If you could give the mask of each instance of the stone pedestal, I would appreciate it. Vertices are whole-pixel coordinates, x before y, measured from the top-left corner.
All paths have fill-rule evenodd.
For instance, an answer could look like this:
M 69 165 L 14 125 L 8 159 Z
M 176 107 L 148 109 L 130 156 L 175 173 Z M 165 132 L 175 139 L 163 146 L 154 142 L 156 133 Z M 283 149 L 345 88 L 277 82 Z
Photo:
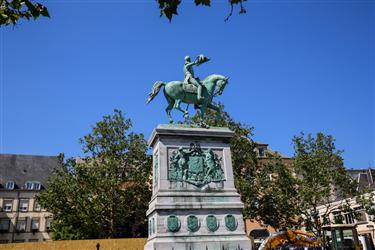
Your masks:
M 148 241 L 145 246 L 145 250 L 218 250 L 241 249 L 246 250 L 251 249 L 250 240 L 246 237 L 242 213 L 243 204 L 234 186 L 230 146 L 229 141 L 234 133 L 226 128 L 193 128 L 182 125 L 159 125 L 153 132 L 148 144 L 153 148 L 153 194 L 147 211 L 149 231 Z

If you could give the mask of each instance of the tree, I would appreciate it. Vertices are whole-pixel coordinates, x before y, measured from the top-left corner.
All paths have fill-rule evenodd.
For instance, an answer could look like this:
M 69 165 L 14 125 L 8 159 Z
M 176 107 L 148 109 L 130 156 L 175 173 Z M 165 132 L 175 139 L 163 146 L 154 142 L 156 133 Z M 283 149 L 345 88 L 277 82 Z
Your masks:
M 0 0 L 0 25 L 8 25 L 12 24 L 15 25 L 19 19 L 25 19 L 30 20 L 32 17 L 34 20 L 41 16 L 50 17 L 49 13 L 46 7 L 39 3 L 34 3 L 29 0 Z
M 241 196 L 241 198 L 245 205 L 244 212 L 244 216 L 254 218 L 255 214 L 254 207 L 255 209 L 255 199 L 257 192 L 255 185 L 256 170 L 257 162 L 255 150 L 255 144 L 251 139 L 253 127 L 241 123 L 234 120 L 228 113 L 224 111 L 224 105 L 219 104 L 221 117 L 218 119 L 216 112 L 209 109 L 207 110 L 204 122 L 209 126 L 214 127 L 227 127 L 233 131 L 234 131 L 234 136 L 230 142 L 232 157 L 233 172 L 235 180 L 235 185 Z M 191 118 L 185 119 L 185 123 L 195 124 L 199 124 L 201 121 L 198 113 Z
M 349 199 L 358 196 L 357 184 L 347 173 L 343 165 L 342 151 L 336 149 L 333 136 L 318 133 L 314 139 L 310 134 L 306 137 L 302 134 L 293 138 L 295 153 L 290 164 L 285 164 L 278 153 L 268 154 L 266 161 L 258 161 L 254 150 L 256 145 L 251 139 L 253 128 L 233 120 L 225 110 L 223 105 L 219 105 L 221 110 L 222 118 L 217 120 L 214 112 L 208 110 L 205 121 L 208 125 L 228 127 L 236 133 L 231 141 L 232 161 L 236 187 L 245 205 L 244 216 L 250 219 L 254 219 L 262 224 L 271 226 L 278 230 L 306 227 L 308 231 L 312 230 L 321 236 L 321 227 L 332 222 L 329 215 L 334 211 L 338 209 L 344 212 L 351 212 L 356 217 L 356 213 L 349 205 Z M 198 123 L 200 118 L 196 115 L 186 122 Z M 318 206 L 325 206 L 325 212 L 319 216 Z M 367 198 L 366 207 L 369 211 L 371 199 Z M 333 202 L 342 201 L 339 206 L 333 206 Z
M 182 1 L 180 0 L 158 0 L 159 7 L 160 11 L 160 16 L 165 16 L 167 17 L 169 21 L 171 21 L 173 17 L 173 15 L 178 15 L 178 11 L 177 13 L 178 8 Z M 239 14 L 241 14 L 246 13 L 246 9 L 244 8 L 243 3 L 247 0 L 228 0 L 229 4 L 230 4 L 231 8 L 230 12 L 228 16 L 225 20 L 226 21 L 232 16 L 233 12 L 234 5 L 239 5 L 240 9 Z M 200 5 L 205 6 L 210 6 L 211 4 L 211 0 L 194 0 L 195 5 L 198 6 Z
M 279 154 L 275 153 L 268 153 L 266 159 L 257 172 L 257 189 L 258 193 L 257 198 L 257 202 L 258 206 L 257 211 L 257 219 L 262 221 L 264 224 L 272 226 L 275 230 L 284 230 L 300 226 L 298 219 L 297 179 L 291 166 L 285 164 Z
M 211 126 L 227 127 L 235 133 L 230 143 L 232 155 L 232 162 L 236 188 L 241 195 L 241 199 L 245 206 L 243 213 L 245 218 L 254 219 L 263 224 L 268 225 L 278 229 L 290 228 L 296 224 L 296 209 L 294 209 L 296 201 L 295 196 L 295 188 L 296 182 L 291 169 L 285 167 L 278 155 L 269 155 L 269 159 L 266 164 L 259 164 L 255 150 L 256 144 L 252 139 L 253 132 L 253 128 L 240 122 L 236 122 L 228 113 L 224 111 L 224 106 L 219 104 L 221 112 L 221 118 L 217 119 L 215 111 L 207 110 L 205 119 L 205 123 Z M 197 113 L 192 119 L 184 122 L 199 124 L 200 119 Z M 272 174 L 273 178 L 269 179 Z
M 298 206 L 299 212 L 303 221 L 303 225 L 309 230 L 313 230 L 319 236 L 321 236 L 322 226 L 331 223 L 329 215 L 336 209 L 349 210 L 348 199 L 356 195 L 357 183 L 351 179 L 343 165 L 343 160 L 341 156 L 342 151 L 336 149 L 333 136 L 317 133 L 315 138 L 310 134 L 306 136 L 302 134 L 293 138 L 295 152 L 294 156 L 293 167 L 297 177 L 298 182 L 297 189 L 297 193 L 299 202 Z M 324 206 L 323 214 L 319 215 L 318 206 Z M 332 203 L 340 200 L 342 201 L 339 207 L 333 205 Z
M 364 208 L 366 212 L 370 217 L 370 221 L 375 222 L 375 193 L 373 189 L 374 188 L 366 188 L 362 190 L 361 190 L 357 196 L 356 195 L 356 200 L 357 204 L 359 204 Z
M 147 145 L 143 135 L 130 132 L 132 124 L 130 119 L 125 119 L 121 111 L 115 110 L 113 115 L 104 116 L 102 121 L 97 122 L 89 134 L 80 139 L 85 156 L 81 158 L 71 158 L 65 161 L 61 156 L 61 165 L 49 180 L 47 189 L 37 197 L 42 207 L 53 214 L 52 230 L 54 239 L 78 239 L 101 238 L 131 237 L 147 235 L 147 221 L 145 213 L 151 194 L 148 184 L 151 162 L 150 158 L 147 154 Z
M 0 0 L 0 26 L 13 24 L 14 26 L 21 19 L 25 19 L 30 20 L 31 18 L 36 19 L 41 16 L 50 17 L 47 7 L 39 3 L 33 3 L 32 0 Z M 182 1 L 180 0 L 157 0 L 160 13 L 160 17 L 165 16 L 170 22 L 174 15 L 178 15 L 178 8 Z M 246 0 L 228 0 L 231 8 L 229 14 L 225 19 L 226 22 L 232 16 L 235 5 L 239 5 L 240 10 L 238 14 L 243 14 L 247 12 L 243 4 Z M 211 0 L 194 0 L 195 6 L 211 6 Z

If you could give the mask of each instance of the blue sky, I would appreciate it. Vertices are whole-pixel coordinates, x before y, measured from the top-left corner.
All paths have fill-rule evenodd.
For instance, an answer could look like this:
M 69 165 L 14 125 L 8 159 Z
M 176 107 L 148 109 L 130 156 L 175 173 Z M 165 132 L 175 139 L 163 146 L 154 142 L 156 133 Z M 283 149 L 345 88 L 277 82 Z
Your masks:
M 0 149 L 2 153 L 53 155 L 63 152 L 69 156 L 80 155 L 78 139 L 89 132 L 91 127 L 106 114 L 110 114 L 114 108 L 122 109 L 133 121 L 135 131 L 144 133 L 147 138 L 156 124 L 168 123 L 164 112 L 166 102 L 161 94 L 149 105 L 145 105 L 147 95 L 156 80 L 170 81 L 183 79 L 182 67 L 184 55 L 195 56 L 202 53 L 213 59 L 196 69 L 196 75 L 202 78 L 213 72 L 230 76 L 230 82 L 219 100 L 225 104 L 227 110 L 236 120 L 244 122 L 255 127 L 255 140 L 270 144 L 270 147 L 287 155 L 293 155 L 292 137 L 300 132 L 313 133 L 320 131 L 335 136 L 337 148 L 345 150 L 343 155 L 346 167 L 365 168 L 374 164 L 374 119 L 375 112 L 374 95 L 374 43 L 374 1 L 354 0 L 259 0 L 246 2 L 247 14 L 241 16 L 234 14 L 228 22 L 223 22 L 230 9 L 226 1 L 213 1 L 212 8 L 196 7 L 188 0 L 184 0 L 179 15 L 170 23 L 164 18 L 159 17 L 156 1 L 99 0 L 79 1 L 43 1 L 49 8 L 52 18 L 22 23 L 15 27 L 1 28 L 1 134 Z M 174 119 L 180 119 L 181 115 L 174 110 Z

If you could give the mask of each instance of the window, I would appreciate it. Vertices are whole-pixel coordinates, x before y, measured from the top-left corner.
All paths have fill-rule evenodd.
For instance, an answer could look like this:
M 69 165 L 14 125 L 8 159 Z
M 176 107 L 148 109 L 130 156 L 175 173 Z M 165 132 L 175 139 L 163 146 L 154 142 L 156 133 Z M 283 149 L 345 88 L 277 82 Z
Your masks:
M 34 188 L 33 186 L 34 190 L 40 190 L 41 188 L 41 184 L 38 182 L 34 182 Z
M 38 204 L 37 200 L 34 200 L 34 211 L 41 211 L 41 207 L 39 203 Z
M 3 211 L 7 212 L 11 212 L 12 210 L 13 204 L 13 200 L 4 200 L 3 203 Z
M 7 232 L 9 231 L 10 223 L 10 219 L 6 219 L 8 218 L 4 219 L 0 219 L 0 232 Z
M 40 240 L 36 239 L 29 239 L 28 243 L 29 242 L 38 242 Z
M 16 225 L 16 231 L 19 232 L 25 232 L 26 230 L 26 219 L 18 219 Z
M 25 185 L 25 189 L 30 190 L 34 189 L 33 188 L 33 183 L 31 182 L 26 182 Z
M 334 218 L 334 223 L 337 224 L 343 224 L 343 216 L 342 216 L 340 211 L 335 211 L 337 212 L 333 212 Z
M 346 213 L 348 214 L 344 214 L 346 224 L 353 224 L 355 222 L 354 217 L 352 213 Z
M 355 208 L 356 212 L 356 217 L 357 223 L 366 222 L 367 222 L 367 218 L 365 210 L 364 211 L 363 207 L 357 207 L 359 208 Z
M 35 232 L 39 231 L 39 223 L 40 225 L 39 220 L 40 222 L 39 218 L 33 218 L 31 222 L 31 228 L 32 232 Z
M 52 219 L 51 218 L 47 218 L 46 221 L 46 230 L 48 233 L 51 229 L 51 225 Z
M 12 181 L 8 181 L 6 184 L 5 188 L 8 189 L 13 190 L 15 185 L 16 184 Z
M 28 207 L 29 201 L 28 199 L 21 199 L 19 205 L 19 211 L 22 212 L 26 212 L 28 211 Z
M 258 149 L 259 155 L 259 157 L 264 157 L 265 155 L 265 153 L 264 148 L 260 148 Z
M 41 184 L 40 182 L 32 181 L 27 181 L 25 184 L 25 189 L 30 190 L 40 190 L 41 188 Z

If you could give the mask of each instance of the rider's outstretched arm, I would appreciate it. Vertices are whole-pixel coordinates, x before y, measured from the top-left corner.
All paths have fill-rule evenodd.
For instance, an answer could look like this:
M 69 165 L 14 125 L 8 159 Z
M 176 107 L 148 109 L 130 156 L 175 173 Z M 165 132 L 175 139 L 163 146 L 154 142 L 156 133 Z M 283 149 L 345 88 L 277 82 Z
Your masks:
M 199 66 L 199 62 L 197 60 L 186 64 L 185 66 L 186 68 L 189 67 L 196 65 Z

